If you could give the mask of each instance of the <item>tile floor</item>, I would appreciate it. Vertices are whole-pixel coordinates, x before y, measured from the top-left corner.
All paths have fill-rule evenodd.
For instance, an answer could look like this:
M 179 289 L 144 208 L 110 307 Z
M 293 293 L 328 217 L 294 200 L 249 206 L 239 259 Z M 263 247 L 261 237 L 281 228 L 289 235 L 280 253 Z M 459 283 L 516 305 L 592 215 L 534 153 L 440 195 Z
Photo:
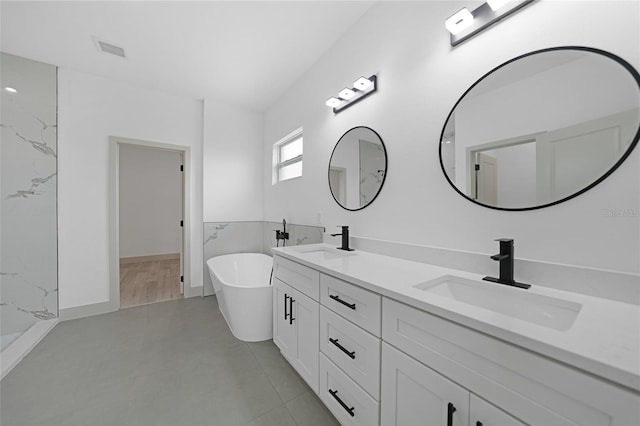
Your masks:
M 272 341 L 248 343 L 237 340 L 230 332 L 218 309 L 215 296 L 203 298 L 182 299 L 131 308 L 108 314 L 62 322 L 0 383 L 0 422 L 1 426 L 44 425 L 85 426 L 98 425 L 129 426 L 266 425 L 335 425 L 339 424 L 313 392 L 284 359 Z

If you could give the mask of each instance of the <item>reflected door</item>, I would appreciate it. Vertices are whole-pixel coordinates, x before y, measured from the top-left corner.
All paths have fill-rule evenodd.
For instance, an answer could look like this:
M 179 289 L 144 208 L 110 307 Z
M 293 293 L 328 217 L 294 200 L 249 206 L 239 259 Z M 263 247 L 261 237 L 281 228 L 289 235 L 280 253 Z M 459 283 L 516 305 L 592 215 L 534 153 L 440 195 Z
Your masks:
M 497 205 L 497 159 L 489 155 L 477 152 L 475 169 L 476 183 L 476 200 L 484 204 L 495 206 Z
M 537 146 L 537 173 L 538 203 L 545 203 L 564 198 L 589 185 L 601 177 L 603 170 L 607 170 L 619 159 L 621 154 L 627 149 L 638 118 L 638 109 L 589 121 L 547 133 L 540 136 Z

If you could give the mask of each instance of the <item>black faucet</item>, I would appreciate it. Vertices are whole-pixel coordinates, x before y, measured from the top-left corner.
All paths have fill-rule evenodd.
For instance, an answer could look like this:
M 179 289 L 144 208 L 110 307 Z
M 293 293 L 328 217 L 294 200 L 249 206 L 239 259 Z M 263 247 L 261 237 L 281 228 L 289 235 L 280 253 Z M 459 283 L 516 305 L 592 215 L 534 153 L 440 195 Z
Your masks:
M 495 240 L 500 242 L 500 253 L 495 255 L 491 256 L 491 260 L 499 261 L 500 266 L 499 269 L 499 278 L 491 277 L 488 276 L 483 278 L 483 280 L 517 287 L 527 289 L 532 285 L 516 282 L 513 277 L 514 275 L 514 248 L 513 239 L 507 239 L 503 238 Z
M 290 233 L 286 232 L 286 221 L 284 218 L 282 222 L 283 226 L 283 231 L 277 230 L 275 230 L 276 234 L 276 239 L 277 241 L 281 239 L 284 240 L 288 240 L 289 238 L 289 234 Z
M 332 236 L 336 236 L 341 235 L 342 237 L 342 246 L 337 248 L 342 250 L 349 251 L 354 251 L 354 249 L 349 248 L 349 227 L 347 226 L 341 226 L 342 230 L 342 233 L 330 234 Z

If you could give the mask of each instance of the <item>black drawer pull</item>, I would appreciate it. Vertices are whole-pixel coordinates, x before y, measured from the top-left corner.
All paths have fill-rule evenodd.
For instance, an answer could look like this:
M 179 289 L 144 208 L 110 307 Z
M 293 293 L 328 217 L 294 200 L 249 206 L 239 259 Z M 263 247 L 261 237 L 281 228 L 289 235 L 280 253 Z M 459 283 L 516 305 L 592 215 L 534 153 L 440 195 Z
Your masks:
M 355 359 L 355 351 L 349 351 L 339 343 L 339 339 L 335 339 L 329 338 L 329 341 L 332 343 L 347 355 L 352 359 Z
M 478 421 L 476 422 L 476 426 L 483 426 L 482 422 Z
M 288 318 L 289 314 L 287 312 L 287 300 L 289 297 L 285 292 L 284 297 L 284 320 L 286 320 Z
M 449 401 L 447 408 L 447 426 L 452 426 L 453 424 L 453 415 L 456 410 L 455 406 L 450 402 Z
M 353 417 L 355 416 L 354 411 L 354 407 L 349 408 L 337 395 L 338 391 L 337 390 L 335 391 L 329 388 L 329 392 L 345 410 Z
M 289 297 L 289 324 L 291 325 L 293 322 L 295 318 L 293 318 L 293 302 L 295 302 L 295 300 L 291 297 Z
M 356 305 L 355 303 L 353 304 L 348 303 L 341 299 L 336 295 L 329 295 L 330 298 L 354 310 L 356 309 Z

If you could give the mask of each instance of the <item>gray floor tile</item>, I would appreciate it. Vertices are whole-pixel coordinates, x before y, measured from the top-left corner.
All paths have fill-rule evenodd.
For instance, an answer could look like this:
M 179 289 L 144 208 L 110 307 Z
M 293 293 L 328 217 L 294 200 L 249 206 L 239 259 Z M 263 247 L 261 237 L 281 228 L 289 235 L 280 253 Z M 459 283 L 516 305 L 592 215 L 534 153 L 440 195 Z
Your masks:
M 216 387 L 213 391 L 197 395 L 201 401 L 202 409 L 198 410 L 198 417 L 194 418 L 200 422 L 209 421 L 211 425 L 220 425 L 220 426 L 246 423 L 263 415 L 283 404 L 275 390 L 266 376 L 262 375 L 250 382 L 233 386 L 224 386 Z
M 126 309 L 112 313 L 60 323 L 0 384 L 0 423 L 4 426 L 77 426 L 105 425 L 122 426 L 168 425 L 195 426 L 334 424 L 335 420 L 321 404 L 302 379 L 284 359 L 272 341 L 249 343 L 241 342 L 233 336 L 219 311 L 215 297 L 176 300 Z
M 297 426 L 297 424 L 284 404 L 279 406 L 265 414 L 245 424 L 247 426 Z
M 338 426 L 340 424 L 331 413 L 324 405 L 314 392 L 310 391 L 286 403 L 287 408 L 298 425 L 305 426 L 327 426 L 334 425 Z
M 258 362 L 270 380 L 282 400 L 286 402 L 303 394 L 311 390 L 307 384 L 279 352 L 271 352 L 265 351 L 265 353 L 256 355 Z
M 190 413 L 188 396 L 180 392 L 167 392 L 163 394 L 148 394 L 131 401 L 126 416 L 125 424 L 133 426 L 165 426 L 188 425 L 192 423 L 186 421 Z

